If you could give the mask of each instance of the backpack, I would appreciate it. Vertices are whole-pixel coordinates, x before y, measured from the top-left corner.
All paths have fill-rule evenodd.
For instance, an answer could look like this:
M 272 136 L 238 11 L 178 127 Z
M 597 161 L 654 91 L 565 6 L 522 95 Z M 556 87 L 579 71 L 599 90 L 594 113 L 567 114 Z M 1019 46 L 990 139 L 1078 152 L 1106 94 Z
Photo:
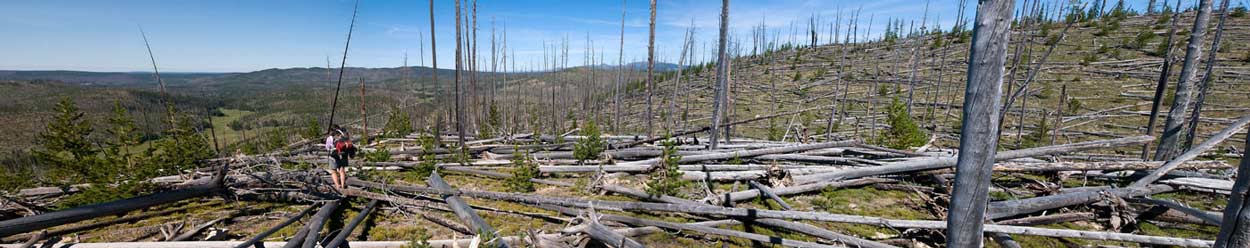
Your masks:
M 341 139 L 335 142 L 335 148 L 337 152 L 341 154 L 345 158 L 354 158 L 356 153 L 357 149 L 352 143 L 349 139 Z

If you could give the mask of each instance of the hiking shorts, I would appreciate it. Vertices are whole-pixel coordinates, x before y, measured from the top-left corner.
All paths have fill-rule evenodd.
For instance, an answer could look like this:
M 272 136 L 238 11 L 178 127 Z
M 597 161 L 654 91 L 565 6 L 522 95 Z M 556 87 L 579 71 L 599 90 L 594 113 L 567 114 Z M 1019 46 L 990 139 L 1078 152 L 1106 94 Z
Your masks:
M 330 169 L 340 169 L 348 167 L 348 159 L 340 156 L 341 155 L 335 154 L 331 154 L 331 156 L 330 156 L 332 160 L 330 165 Z

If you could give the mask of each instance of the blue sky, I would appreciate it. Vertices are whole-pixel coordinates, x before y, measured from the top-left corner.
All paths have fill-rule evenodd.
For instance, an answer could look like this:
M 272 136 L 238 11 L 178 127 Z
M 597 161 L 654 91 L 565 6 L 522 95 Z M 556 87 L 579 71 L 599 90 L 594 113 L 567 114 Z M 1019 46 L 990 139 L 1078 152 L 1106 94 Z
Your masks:
M 105 1 L 77 0 L 21 1 L 0 1 L 0 70 L 150 71 L 151 67 L 138 28 L 144 28 L 162 71 L 195 72 L 244 72 L 271 68 L 324 67 L 328 56 L 334 67 L 338 66 L 354 2 L 349 0 L 304 1 L 290 0 L 245 1 L 133 0 Z M 541 68 L 544 43 L 551 45 L 568 36 L 569 66 L 584 64 L 587 35 L 594 41 L 595 55 L 607 64 L 616 64 L 620 36 L 621 1 L 479 0 L 479 48 L 484 64 L 489 65 L 491 19 L 495 20 L 496 30 L 507 28 L 509 50 L 515 51 L 517 68 Z M 356 67 L 396 67 L 402 65 L 405 51 L 411 65 L 430 65 L 428 0 L 362 0 L 346 65 Z M 839 0 L 732 0 L 730 12 L 731 33 L 749 44 L 751 27 L 763 21 L 775 32 L 788 37 L 791 22 L 803 29 L 808 18 L 819 14 L 825 30 L 841 8 L 844 13 L 863 7 L 862 18 L 874 17 L 873 36 L 880 33 L 887 18 L 918 20 L 924 15 L 924 0 L 843 1 Z M 693 24 L 696 29 L 696 52 L 705 53 L 713 49 L 721 0 L 659 0 L 657 13 L 656 48 L 662 61 L 676 62 L 685 29 Z M 627 0 L 623 59 L 627 62 L 646 59 L 648 1 Z M 436 0 L 435 5 L 439 68 L 454 67 L 454 1 Z M 932 0 L 928 20 L 948 29 L 955 21 L 958 0 Z M 1127 4 L 1142 9 L 1147 0 L 1130 0 Z

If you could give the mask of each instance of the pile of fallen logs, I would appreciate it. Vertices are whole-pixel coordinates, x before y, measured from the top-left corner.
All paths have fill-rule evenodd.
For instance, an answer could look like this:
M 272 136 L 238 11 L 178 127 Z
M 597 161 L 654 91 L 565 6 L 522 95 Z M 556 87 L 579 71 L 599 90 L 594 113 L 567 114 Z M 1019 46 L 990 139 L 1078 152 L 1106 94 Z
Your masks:
M 442 161 L 423 183 L 353 176 L 345 189 L 333 189 L 320 168 L 294 169 L 286 164 L 327 164 L 324 153 L 308 144 L 290 145 L 289 151 L 257 156 L 237 156 L 208 161 L 208 167 L 171 177 L 151 179 L 167 187 L 164 192 L 56 211 L 46 209 L 59 197 L 78 193 L 80 186 L 21 190 L 2 198 L 7 216 L 0 223 L 0 247 L 147 247 L 347 247 L 399 247 L 411 244 L 406 240 L 357 240 L 368 235 L 352 235 L 368 216 L 414 213 L 450 232 L 471 235 L 423 240 L 433 247 L 577 247 L 596 243 L 612 247 L 653 247 L 641 236 L 682 234 L 699 237 L 701 242 L 746 242 L 794 247 L 891 247 L 942 244 L 940 230 L 947 227 L 943 212 L 948 202 L 957 151 L 925 147 L 919 151 L 884 148 L 851 139 L 811 143 L 788 143 L 735 138 L 712 151 L 689 135 L 672 138 L 679 157 L 673 165 L 690 184 L 680 196 L 645 192 L 647 186 L 629 182 L 667 166 L 657 138 L 603 135 L 607 148 L 598 159 L 578 161 L 572 149 L 585 136 L 514 135 L 489 139 L 470 139 L 463 148 L 454 146 L 455 137 L 440 137 L 447 146 L 421 150 L 415 138 L 382 139 L 365 150 L 386 149 L 392 156 L 389 161 L 353 162 L 352 173 L 401 173 L 417 168 L 429 154 Z M 1220 226 L 1224 219 L 1220 213 L 1190 207 L 1175 201 L 1150 198 L 1159 193 L 1174 192 L 1220 197 L 1234 193 L 1233 166 L 1223 160 L 1193 160 L 1243 129 L 1250 119 L 1245 117 L 1171 161 L 1080 161 L 1061 155 L 1085 152 L 1132 149 L 1155 139 L 1149 136 L 1117 138 L 997 152 L 994 173 L 1006 177 L 1025 175 L 1014 185 L 994 185 L 990 190 L 1013 196 L 989 203 L 983 231 L 996 242 L 1011 247 L 1019 235 L 1132 244 L 1208 247 L 1214 243 L 1208 238 L 1177 236 L 1151 236 L 1119 227 L 1137 222 L 1157 223 L 1161 226 L 1190 225 Z M 177 213 L 186 209 L 147 209 L 191 199 L 219 197 L 232 201 L 261 201 L 306 206 L 255 233 L 210 234 L 206 231 L 246 212 L 232 211 L 227 216 L 170 231 L 165 242 L 147 242 L 77 243 L 63 237 L 136 220 Z M 814 195 L 833 190 L 865 187 L 918 194 L 938 218 L 926 219 L 840 214 L 805 203 Z M 469 184 L 456 185 L 443 178 L 451 176 L 486 182 L 513 178 L 513 159 L 522 156 L 536 164 L 541 176 L 523 179 L 547 187 L 618 198 L 578 197 L 550 193 L 504 192 Z M 505 213 L 563 227 L 516 232 L 502 232 L 482 212 Z M 829 223 L 866 225 L 898 231 L 901 235 L 867 237 L 832 228 Z M 335 231 L 324 228 L 331 215 L 351 206 L 349 199 L 365 201 L 345 225 Z M 499 209 L 490 202 L 518 203 L 536 211 Z M 1067 229 L 1053 225 L 1074 222 L 1109 228 Z M 446 219 L 427 212 L 454 212 L 456 219 Z M 1064 186 L 1073 181 L 1096 182 L 1095 186 Z M 473 158 L 463 161 L 451 161 L 462 150 Z M 281 230 L 295 230 L 294 235 L 273 236 Z M 123 217 L 101 220 L 96 218 L 130 213 Z M 729 190 L 714 184 L 734 184 Z

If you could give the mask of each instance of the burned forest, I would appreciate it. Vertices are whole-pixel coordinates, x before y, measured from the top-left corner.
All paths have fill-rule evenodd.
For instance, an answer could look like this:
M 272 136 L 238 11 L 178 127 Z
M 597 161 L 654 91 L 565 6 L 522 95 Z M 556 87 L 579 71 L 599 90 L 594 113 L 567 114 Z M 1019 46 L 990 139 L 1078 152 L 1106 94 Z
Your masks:
M 519 13 L 527 3 L 467 0 L 386 1 L 356 0 L 336 2 L 329 25 L 333 40 L 316 42 L 332 52 L 311 57 L 318 66 L 217 73 L 179 73 L 175 38 L 157 24 L 138 26 L 133 43 L 142 46 L 142 73 L 0 70 L 0 122 L 11 128 L 0 161 L 0 247 L 236 247 L 373 248 L 480 247 L 1250 247 L 1250 89 L 1250 16 L 1243 0 L 971 0 L 907 1 L 905 11 L 865 0 L 825 3 L 767 2 L 802 9 L 798 15 L 760 7 L 757 1 L 727 0 L 678 3 L 658 0 L 553 4 L 563 12 L 596 11 L 596 20 Z M 386 60 L 373 59 L 381 32 L 409 44 Z M 379 19 L 397 13 L 411 25 L 379 31 Z M 571 28 L 543 31 L 529 18 L 556 18 Z M 398 67 L 365 66 L 378 60 Z

